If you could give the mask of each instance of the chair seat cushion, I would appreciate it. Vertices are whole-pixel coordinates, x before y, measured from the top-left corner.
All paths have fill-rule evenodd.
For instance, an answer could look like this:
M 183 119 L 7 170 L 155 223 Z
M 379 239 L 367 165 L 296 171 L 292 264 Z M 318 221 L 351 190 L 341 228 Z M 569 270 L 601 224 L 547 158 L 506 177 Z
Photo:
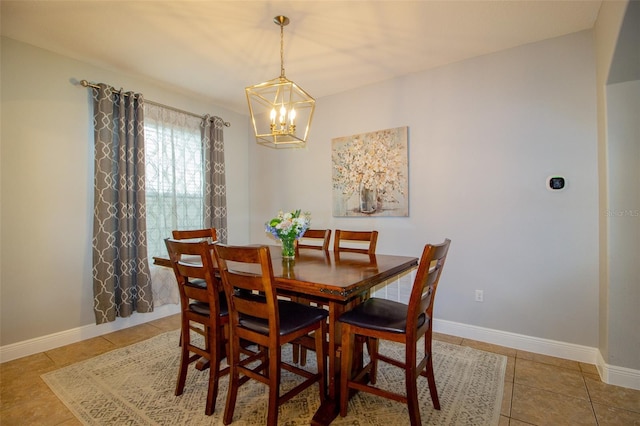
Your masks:
M 185 284 L 188 286 L 198 288 L 206 289 L 206 281 L 202 279 L 191 279 Z
M 382 331 L 397 333 L 405 333 L 406 329 L 408 306 L 404 304 L 390 300 L 378 298 L 370 298 L 340 316 L 339 321 L 345 323 L 365 328 Z M 421 313 L 418 319 L 418 327 L 422 326 L 425 322 L 425 314 Z
M 307 326 L 327 318 L 328 312 L 324 309 L 301 304 L 286 300 L 278 300 L 278 304 L 280 323 L 280 336 L 285 335 L 301 329 Z M 239 321 L 241 326 L 261 334 L 267 335 L 269 332 L 268 322 L 266 320 L 246 315 L 241 315 Z
M 194 312 L 202 315 L 209 316 L 210 312 L 208 303 L 200 301 L 194 301 L 189 304 L 189 309 Z M 224 292 L 219 293 L 220 311 L 220 316 L 228 316 L 228 308 L 226 298 Z

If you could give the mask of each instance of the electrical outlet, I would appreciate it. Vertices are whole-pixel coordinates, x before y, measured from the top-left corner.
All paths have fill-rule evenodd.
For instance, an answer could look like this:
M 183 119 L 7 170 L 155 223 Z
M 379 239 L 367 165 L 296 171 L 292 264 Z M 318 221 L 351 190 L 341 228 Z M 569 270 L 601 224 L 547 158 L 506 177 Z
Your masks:
M 483 302 L 483 290 L 476 290 L 475 293 L 475 301 L 478 302 Z

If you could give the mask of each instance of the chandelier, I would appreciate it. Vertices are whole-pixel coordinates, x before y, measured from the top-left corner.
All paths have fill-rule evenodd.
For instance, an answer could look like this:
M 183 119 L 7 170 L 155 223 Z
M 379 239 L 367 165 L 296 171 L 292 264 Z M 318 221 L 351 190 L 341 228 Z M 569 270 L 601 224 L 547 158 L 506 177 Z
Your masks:
M 280 52 L 281 72 L 279 77 L 256 85 L 250 86 L 245 89 L 253 127 L 257 143 L 272 148 L 298 148 L 305 147 L 315 107 L 315 99 L 292 81 L 285 77 L 283 40 L 284 26 L 289 25 L 289 19 L 285 16 L 275 16 L 273 22 L 280 26 Z

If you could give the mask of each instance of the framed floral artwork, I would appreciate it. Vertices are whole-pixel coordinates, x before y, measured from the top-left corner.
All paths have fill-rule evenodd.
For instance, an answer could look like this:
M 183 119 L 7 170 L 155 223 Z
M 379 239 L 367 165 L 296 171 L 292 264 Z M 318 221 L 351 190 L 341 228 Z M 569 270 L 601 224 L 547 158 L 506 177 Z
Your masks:
M 348 216 L 408 216 L 408 128 L 406 126 L 332 139 L 333 216 L 341 217 Z

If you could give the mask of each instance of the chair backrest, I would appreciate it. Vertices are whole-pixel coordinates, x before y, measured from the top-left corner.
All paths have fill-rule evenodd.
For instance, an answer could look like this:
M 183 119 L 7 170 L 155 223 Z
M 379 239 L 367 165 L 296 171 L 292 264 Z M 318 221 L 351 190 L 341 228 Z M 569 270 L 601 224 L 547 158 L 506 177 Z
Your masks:
M 164 239 L 169 256 L 178 284 L 182 309 L 188 309 L 190 299 L 208 303 L 212 312 L 219 306 L 219 282 L 215 275 L 215 269 L 213 261 L 212 245 L 206 241 L 193 242 L 181 241 L 174 239 Z M 188 262 L 182 259 L 188 257 Z
M 178 240 L 207 240 L 211 243 L 217 241 L 217 233 L 215 228 L 204 228 L 206 229 L 184 230 L 173 230 L 172 235 L 173 239 Z
M 409 302 L 407 322 L 407 331 L 417 331 L 417 328 L 421 321 L 421 316 L 424 316 L 425 321 L 421 327 L 431 327 L 435 295 L 448 252 L 451 240 L 446 238 L 443 243 L 434 245 L 428 243 L 424 248 L 414 282 Z
M 331 234 L 331 229 L 307 229 L 298 242 L 297 248 L 308 249 L 314 249 L 328 251 L 330 242 Z M 308 244 L 307 242 L 310 239 L 322 244 Z
M 363 253 L 371 255 L 375 253 L 378 235 L 378 231 L 354 231 L 336 230 L 334 240 L 334 253 L 345 252 Z M 366 248 L 359 247 L 355 247 L 355 244 L 362 245 L 363 243 L 368 245 Z
M 278 336 L 279 330 L 279 322 L 276 292 L 273 283 L 273 271 L 270 253 L 268 246 L 233 246 L 221 244 L 215 244 L 214 250 L 228 303 L 231 327 L 237 329 L 239 322 L 239 316 L 245 315 L 268 321 L 269 334 L 274 333 L 274 338 Z M 260 293 L 259 297 L 256 293 Z

